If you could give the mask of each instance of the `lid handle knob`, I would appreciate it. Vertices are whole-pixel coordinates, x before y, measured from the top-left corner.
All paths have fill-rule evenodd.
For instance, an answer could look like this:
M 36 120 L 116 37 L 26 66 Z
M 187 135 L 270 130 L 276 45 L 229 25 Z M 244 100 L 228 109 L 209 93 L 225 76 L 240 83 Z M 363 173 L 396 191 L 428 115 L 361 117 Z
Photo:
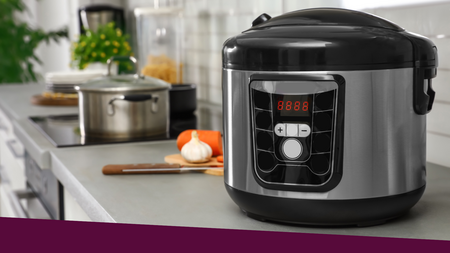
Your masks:
M 265 13 L 264 13 L 259 16 L 252 22 L 252 26 L 256 26 L 271 19 L 271 16 Z
M 138 74 L 139 69 L 137 59 L 132 56 L 112 56 L 112 57 L 108 59 L 106 63 L 107 63 L 107 76 L 111 76 L 111 65 L 114 59 L 127 59 L 133 62 L 133 63 L 135 67 L 136 72 L 134 75 L 134 76 L 137 80 L 139 77 L 139 72 Z

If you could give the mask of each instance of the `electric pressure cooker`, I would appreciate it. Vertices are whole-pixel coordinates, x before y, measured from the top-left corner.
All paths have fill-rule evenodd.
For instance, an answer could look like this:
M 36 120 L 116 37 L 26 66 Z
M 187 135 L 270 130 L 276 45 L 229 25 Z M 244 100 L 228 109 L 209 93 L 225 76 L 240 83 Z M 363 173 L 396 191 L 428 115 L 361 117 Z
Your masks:
M 329 8 L 318 8 L 291 12 L 272 18 L 265 13 L 254 20 L 251 28 L 225 42 L 223 49 L 223 85 L 225 186 L 232 199 L 248 216 L 256 219 L 315 225 L 369 225 L 381 223 L 404 214 L 419 201 L 425 189 L 426 179 L 426 114 L 431 110 L 435 94 L 431 86 L 431 79 L 435 77 L 438 62 L 436 46 L 427 38 L 406 31 L 397 25 L 379 17 L 357 11 Z

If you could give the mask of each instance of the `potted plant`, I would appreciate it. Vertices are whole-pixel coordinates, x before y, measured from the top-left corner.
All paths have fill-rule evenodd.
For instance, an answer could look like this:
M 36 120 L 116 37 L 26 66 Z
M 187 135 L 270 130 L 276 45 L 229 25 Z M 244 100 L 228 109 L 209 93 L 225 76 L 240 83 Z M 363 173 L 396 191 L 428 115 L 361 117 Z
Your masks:
M 58 42 L 60 38 L 67 38 L 68 34 L 67 27 L 57 31 L 45 32 L 41 29 L 34 29 L 24 22 L 20 22 L 14 17 L 15 12 L 23 12 L 27 10 L 22 0 L 0 0 L 0 32 L 1 36 L 0 43 L 0 84 L 5 83 L 13 83 L 36 82 L 40 74 L 34 72 L 33 67 L 35 63 L 42 64 L 41 60 L 37 57 L 34 51 L 37 46 L 44 40 L 48 43 L 52 40 Z
M 113 56 L 134 56 L 128 41 L 129 35 L 123 33 L 121 29 L 115 27 L 114 22 L 111 22 L 106 25 L 100 26 L 97 31 L 93 31 L 87 28 L 85 35 L 80 35 L 78 42 L 73 43 L 72 48 L 72 66 L 81 70 L 87 68 L 88 66 L 100 63 L 105 65 L 107 60 Z M 127 62 L 119 62 L 119 70 L 132 70 L 132 66 Z

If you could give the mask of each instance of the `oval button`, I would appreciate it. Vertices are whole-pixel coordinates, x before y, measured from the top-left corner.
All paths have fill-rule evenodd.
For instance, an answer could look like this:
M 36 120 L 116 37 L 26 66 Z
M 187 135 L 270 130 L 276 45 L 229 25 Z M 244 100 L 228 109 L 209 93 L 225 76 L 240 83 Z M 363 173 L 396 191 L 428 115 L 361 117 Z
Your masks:
M 282 147 L 282 151 L 286 158 L 293 160 L 299 158 L 302 153 L 302 149 L 303 149 L 301 144 L 298 140 L 293 138 L 289 138 L 283 143 Z

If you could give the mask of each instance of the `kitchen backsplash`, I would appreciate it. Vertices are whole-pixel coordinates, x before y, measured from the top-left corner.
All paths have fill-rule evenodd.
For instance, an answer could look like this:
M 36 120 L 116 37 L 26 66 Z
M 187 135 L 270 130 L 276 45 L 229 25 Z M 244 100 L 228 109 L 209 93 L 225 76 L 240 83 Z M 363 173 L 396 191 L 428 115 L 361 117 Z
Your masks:
M 420 34 L 429 38 L 434 42 L 438 49 L 439 63 L 437 77 L 432 80 L 432 87 L 436 92 L 436 96 L 432 111 L 427 116 L 427 161 L 450 167 L 450 153 L 446 153 L 450 150 L 450 86 L 449 82 L 450 74 L 450 25 L 449 27 L 450 17 L 449 15 L 450 5 L 449 1 L 443 3 L 425 4 L 388 8 L 380 8 L 363 10 L 387 19 L 399 25 L 409 31 Z
M 221 51 L 223 43 L 226 39 L 239 33 L 251 27 L 251 23 L 256 17 L 265 12 L 272 16 L 276 16 L 286 12 L 306 8 L 324 5 L 329 6 L 338 7 L 342 4 L 340 0 L 315 0 L 311 1 L 281 0 L 203 0 L 128 0 L 126 5 L 128 15 L 132 15 L 132 10 L 137 7 L 153 7 L 156 5 L 162 7 L 170 6 L 177 7 L 182 7 L 184 10 L 183 20 L 184 26 L 183 46 L 184 60 L 184 82 L 197 84 L 198 90 L 198 98 L 209 102 L 222 104 L 221 79 L 221 72 L 222 68 L 221 57 Z M 132 31 L 134 26 L 129 27 Z
M 305 8 L 325 6 L 332 7 L 342 7 L 348 5 L 349 0 L 205 0 L 69 0 L 70 16 L 69 27 L 72 40 L 78 31 L 78 21 L 76 17 L 77 8 L 84 5 L 105 3 L 125 7 L 128 20 L 133 21 L 133 9 L 137 7 L 171 6 L 182 7 L 184 11 L 184 43 L 183 47 L 184 59 L 184 82 L 198 84 L 198 98 L 217 104 L 222 104 L 221 85 L 221 50 L 223 42 L 228 38 L 237 34 L 250 27 L 254 18 L 265 12 L 272 16 L 276 16 L 286 12 Z M 438 3 L 432 3 L 394 7 L 369 9 L 363 10 L 393 21 L 408 30 L 431 38 L 437 46 L 439 55 L 439 65 L 437 78 L 433 79 L 433 87 L 437 93 L 433 111 L 428 115 L 427 146 L 428 150 L 427 157 L 428 161 L 450 167 L 450 155 L 446 154 L 450 147 L 450 87 L 447 83 L 450 77 L 450 31 L 448 10 L 450 10 L 450 1 Z M 128 22 L 128 31 L 134 33 L 134 26 L 132 22 Z M 44 71 L 62 70 L 44 67 Z M 59 2 L 59 0 L 43 0 L 40 2 Z M 46 63 L 46 54 L 42 54 Z

